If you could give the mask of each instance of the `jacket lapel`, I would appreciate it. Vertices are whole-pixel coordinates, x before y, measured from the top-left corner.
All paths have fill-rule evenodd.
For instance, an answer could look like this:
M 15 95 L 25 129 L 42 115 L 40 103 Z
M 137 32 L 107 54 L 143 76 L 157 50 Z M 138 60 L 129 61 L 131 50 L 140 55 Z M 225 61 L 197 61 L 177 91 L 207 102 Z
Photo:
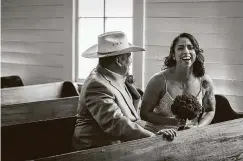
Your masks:
M 123 97 L 123 98 L 125 101 L 127 105 L 132 112 L 134 116 L 138 119 L 139 118 L 137 113 L 134 107 L 132 98 L 129 92 L 130 91 L 126 91 L 125 83 L 120 80 L 117 80 L 114 75 L 105 69 L 100 66 L 98 66 L 97 69 L 108 81 L 112 86 L 118 90 Z

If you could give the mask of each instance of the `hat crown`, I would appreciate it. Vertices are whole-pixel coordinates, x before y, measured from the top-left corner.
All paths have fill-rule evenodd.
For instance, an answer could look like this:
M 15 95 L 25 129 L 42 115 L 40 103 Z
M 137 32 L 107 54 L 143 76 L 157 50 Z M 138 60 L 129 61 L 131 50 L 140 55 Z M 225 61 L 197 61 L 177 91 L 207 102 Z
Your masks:
M 101 53 L 106 53 L 113 52 L 125 49 L 129 47 L 129 44 L 126 35 L 122 32 L 116 31 L 118 32 L 109 32 L 102 34 L 98 37 L 98 52 Z

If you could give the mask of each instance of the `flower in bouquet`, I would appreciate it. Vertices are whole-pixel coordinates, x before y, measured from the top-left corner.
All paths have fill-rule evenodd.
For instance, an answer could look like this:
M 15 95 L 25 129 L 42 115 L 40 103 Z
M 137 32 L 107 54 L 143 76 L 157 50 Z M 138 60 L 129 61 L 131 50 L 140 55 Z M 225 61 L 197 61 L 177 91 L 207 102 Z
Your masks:
M 202 109 L 203 109 L 201 105 L 198 101 L 196 97 L 192 95 L 188 94 L 183 94 L 185 95 L 178 95 L 175 99 L 172 105 L 171 106 L 171 110 L 174 115 L 178 118 L 180 119 L 187 120 L 185 119 L 191 120 L 197 117 L 202 113 Z

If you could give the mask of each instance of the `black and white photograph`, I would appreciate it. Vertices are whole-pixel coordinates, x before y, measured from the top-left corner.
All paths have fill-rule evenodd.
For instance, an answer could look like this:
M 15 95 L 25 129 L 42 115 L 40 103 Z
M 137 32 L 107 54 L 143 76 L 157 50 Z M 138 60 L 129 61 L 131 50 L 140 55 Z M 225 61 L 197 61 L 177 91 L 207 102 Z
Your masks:
M 1 90 L 1 161 L 8 161 L 243 161 L 243 0 L 1 0 L 1 18 L 0 22 L 1 34 L 0 56 Z

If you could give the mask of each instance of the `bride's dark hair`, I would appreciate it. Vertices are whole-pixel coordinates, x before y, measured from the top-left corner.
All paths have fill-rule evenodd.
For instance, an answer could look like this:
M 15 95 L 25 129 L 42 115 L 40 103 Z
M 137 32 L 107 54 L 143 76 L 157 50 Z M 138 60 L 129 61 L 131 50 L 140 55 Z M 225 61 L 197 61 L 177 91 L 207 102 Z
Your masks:
M 200 49 L 199 45 L 196 39 L 191 34 L 187 33 L 182 33 L 174 39 L 170 48 L 170 51 L 169 56 L 165 57 L 164 62 L 165 69 L 166 68 L 172 67 L 176 65 L 176 60 L 173 59 L 173 55 L 175 54 L 175 47 L 178 42 L 180 38 L 188 38 L 191 42 L 193 46 L 196 53 L 196 60 L 193 65 L 193 73 L 195 76 L 196 77 L 200 77 L 204 76 L 205 72 L 204 63 L 204 56 L 202 55 L 203 51 L 204 50 Z

